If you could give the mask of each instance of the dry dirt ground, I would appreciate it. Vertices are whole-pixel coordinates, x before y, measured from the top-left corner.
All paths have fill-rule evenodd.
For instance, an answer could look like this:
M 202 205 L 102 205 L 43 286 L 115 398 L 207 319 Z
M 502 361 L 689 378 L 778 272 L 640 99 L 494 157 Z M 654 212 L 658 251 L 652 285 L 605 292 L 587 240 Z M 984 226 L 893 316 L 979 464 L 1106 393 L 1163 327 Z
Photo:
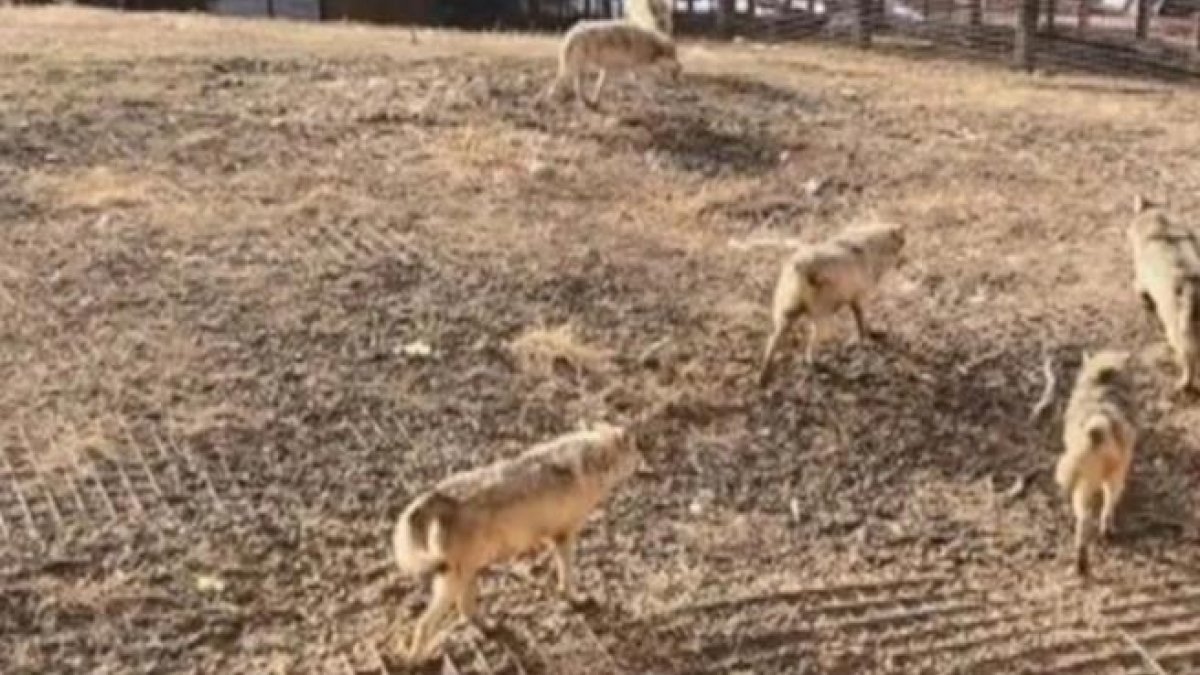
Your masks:
M 553 73 L 553 38 L 406 31 L 52 9 L 0 10 L 0 671 L 7 673 L 398 673 L 392 641 L 407 634 L 425 598 L 390 562 L 390 528 L 407 499 L 432 481 L 599 418 L 616 420 L 677 391 L 729 408 L 679 425 L 651 448 L 651 471 L 632 480 L 586 530 L 579 557 L 580 583 L 598 604 L 577 612 L 552 597 L 545 555 L 491 572 L 481 600 L 494 635 L 459 627 L 445 643 L 447 658 L 423 673 L 1155 673 L 1134 643 L 1170 673 L 1200 672 L 1200 403 L 1168 395 L 1174 373 L 1157 330 L 1131 293 L 1124 232 L 1134 191 L 1168 198 L 1181 217 L 1200 218 L 1200 94 L 1148 83 L 1058 75 L 1027 78 L 990 67 L 802 44 L 775 49 L 687 42 L 683 85 L 642 92 L 620 80 L 598 115 L 530 103 Z M 1069 567 L 1069 516 L 1049 477 L 1059 445 L 1057 419 L 1029 426 L 1044 348 L 1055 358 L 1064 390 L 1083 347 L 1134 348 L 1144 433 L 1115 540 L 1098 551 L 1094 579 L 1078 582 Z M 854 346 L 847 316 L 810 370 L 789 350 L 766 392 L 754 387 L 754 367 L 767 332 L 766 304 L 784 248 L 749 243 L 826 236 L 857 218 L 891 218 L 909 226 L 908 258 L 868 310 L 883 340 Z

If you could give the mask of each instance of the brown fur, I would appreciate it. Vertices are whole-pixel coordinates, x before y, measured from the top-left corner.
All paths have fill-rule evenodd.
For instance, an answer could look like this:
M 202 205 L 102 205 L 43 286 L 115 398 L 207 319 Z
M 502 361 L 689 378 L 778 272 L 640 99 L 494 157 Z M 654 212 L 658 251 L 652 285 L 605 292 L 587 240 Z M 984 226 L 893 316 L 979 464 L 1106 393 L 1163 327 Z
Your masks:
M 555 98 L 561 86 L 569 80 L 573 82 L 577 100 L 591 108 L 596 106 L 609 71 L 633 71 L 640 68 L 663 67 L 675 81 L 679 79 L 682 68 L 677 58 L 675 44 L 668 35 L 626 21 L 614 20 L 580 21 L 567 32 L 560 50 L 558 74 L 542 97 Z M 590 69 L 600 71 L 590 100 L 584 95 L 582 81 L 585 71 Z
M 1111 531 L 1115 509 L 1123 494 L 1136 440 L 1136 430 L 1132 421 L 1127 372 L 1128 354 L 1123 352 L 1105 351 L 1094 355 L 1085 355 L 1065 415 L 1063 438 L 1065 450 L 1056 464 L 1055 479 L 1071 503 L 1076 521 L 1074 540 L 1077 572 L 1082 575 L 1088 574 L 1088 524 L 1091 506 L 1097 492 L 1103 493 L 1103 501 L 1099 529 L 1103 536 Z
M 673 0 L 629 0 L 626 4 L 626 17 L 628 21 L 646 28 L 656 30 L 666 35 L 673 35 Z
M 775 290 L 772 309 L 773 329 L 766 346 L 759 377 L 759 385 L 765 385 L 770 378 L 771 361 L 781 338 L 797 318 L 805 315 L 809 321 L 809 334 L 805 360 L 811 364 L 824 320 L 844 307 L 849 307 L 855 319 L 859 340 L 867 339 L 869 333 L 861 305 L 875 287 L 884 273 L 896 265 L 905 242 L 903 229 L 889 224 L 854 228 L 827 242 L 801 246 L 782 266 Z
M 1200 327 L 1196 304 L 1200 298 L 1200 242 L 1194 232 L 1171 221 L 1161 208 L 1140 198 L 1135 204 L 1136 215 L 1128 231 L 1135 272 L 1135 289 L 1145 305 L 1156 313 L 1177 361 L 1180 373 L 1175 387 L 1180 390 L 1193 388 L 1200 359 Z
M 414 661 L 425 657 L 433 640 L 436 626 L 455 604 L 466 619 L 474 620 L 476 576 L 483 567 L 530 551 L 548 542 L 553 546 L 560 592 L 572 596 L 571 569 L 575 540 L 586 519 L 617 485 L 630 477 L 642 460 L 635 441 L 626 429 L 604 425 L 589 431 L 579 431 L 535 446 L 516 457 L 451 476 L 411 502 L 400 517 L 392 538 L 399 568 L 410 575 L 432 576 L 432 597 L 413 634 L 408 654 Z

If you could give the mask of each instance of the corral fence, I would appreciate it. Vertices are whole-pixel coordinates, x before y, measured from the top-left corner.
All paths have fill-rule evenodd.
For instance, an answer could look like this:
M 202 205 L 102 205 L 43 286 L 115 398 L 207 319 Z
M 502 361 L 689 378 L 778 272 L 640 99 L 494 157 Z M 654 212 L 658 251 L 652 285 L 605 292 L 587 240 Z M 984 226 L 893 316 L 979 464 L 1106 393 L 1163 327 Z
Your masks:
M 737 37 L 765 41 L 828 39 L 901 50 L 939 50 L 973 58 L 1007 59 L 1021 69 L 1048 68 L 1075 69 L 1117 74 L 1137 74 L 1192 81 L 1200 79 L 1200 0 L 675 0 L 675 24 L 680 34 L 710 37 Z M 221 14 L 315 20 L 349 20 L 391 24 L 441 25 L 468 28 L 518 28 L 524 30 L 562 30 L 580 19 L 622 16 L 623 0 L 82 0 L 86 4 L 133 10 L 170 9 L 208 11 Z
M 788 39 L 807 34 L 852 41 L 866 47 L 877 41 L 949 50 L 972 56 L 1011 59 L 1016 67 L 1031 71 L 1035 66 L 1115 73 L 1132 73 L 1182 79 L 1200 78 L 1200 0 L 880 0 L 781 0 L 764 8 L 768 0 L 757 0 L 757 6 L 735 15 L 737 23 L 722 30 L 746 33 L 762 39 Z

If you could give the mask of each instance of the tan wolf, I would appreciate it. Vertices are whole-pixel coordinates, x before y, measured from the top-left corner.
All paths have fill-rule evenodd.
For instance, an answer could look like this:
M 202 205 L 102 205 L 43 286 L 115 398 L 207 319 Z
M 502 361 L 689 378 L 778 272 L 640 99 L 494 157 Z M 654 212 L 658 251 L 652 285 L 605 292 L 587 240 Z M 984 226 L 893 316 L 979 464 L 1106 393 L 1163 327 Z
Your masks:
M 1197 314 L 1197 304 L 1200 293 L 1200 242 L 1194 232 L 1173 222 L 1160 207 L 1138 196 L 1135 200 L 1135 216 L 1128 230 L 1135 275 L 1134 287 L 1145 305 L 1156 313 L 1177 361 L 1180 373 L 1176 385 L 1177 390 L 1194 388 L 1200 352 L 1200 318 Z
M 560 49 L 558 71 L 555 79 L 541 97 L 554 100 L 559 94 L 560 89 L 568 80 L 573 83 L 577 100 L 591 108 L 598 106 L 600 93 L 610 71 L 632 72 L 637 69 L 654 68 L 665 70 L 673 81 L 678 81 L 683 69 L 677 57 L 675 43 L 670 37 L 658 31 L 620 20 L 579 21 L 567 33 Z M 588 70 L 600 71 L 590 100 L 583 92 L 583 77 Z
M 673 0 L 629 0 L 626 4 L 626 20 L 641 26 L 659 31 L 667 35 L 673 35 Z
M 632 475 L 643 460 L 633 434 L 625 428 L 603 424 L 533 446 L 516 457 L 450 476 L 413 500 L 402 513 L 394 531 L 393 546 L 398 566 L 407 574 L 432 580 L 432 599 L 415 627 L 407 657 L 415 661 L 427 657 L 437 626 L 454 605 L 467 620 L 474 620 L 477 575 L 484 566 L 529 552 L 545 543 L 552 545 L 559 589 L 567 598 L 573 597 L 571 570 L 576 539 L 587 518 L 614 489 Z
M 897 265 L 905 240 L 904 229 L 895 225 L 871 225 L 851 228 L 830 241 L 801 246 L 783 263 L 775 289 L 772 307 L 773 329 L 767 342 L 759 375 L 759 386 L 765 386 L 769 380 L 772 359 L 782 337 L 798 318 L 805 315 L 810 323 L 805 359 L 812 364 L 823 321 L 843 307 L 849 307 L 854 317 L 859 340 L 869 337 L 862 304 L 877 285 L 884 273 Z
M 1124 490 L 1136 440 L 1136 431 L 1131 415 L 1130 386 L 1128 375 L 1129 353 L 1107 350 L 1093 355 L 1085 354 L 1065 413 L 1063 439 L 1065 448 L 1056 465 L 1055 480 L 1071 503 L 1076 522 L 1074 540 L 1077 573 L 1088 574 L 1088 525 L 1092 503 L 1097 493 L 1102 493 L 1103 499 L 1099 525 L 1100 534 L 1107 535 L 1112 529 L 1114 512 Z

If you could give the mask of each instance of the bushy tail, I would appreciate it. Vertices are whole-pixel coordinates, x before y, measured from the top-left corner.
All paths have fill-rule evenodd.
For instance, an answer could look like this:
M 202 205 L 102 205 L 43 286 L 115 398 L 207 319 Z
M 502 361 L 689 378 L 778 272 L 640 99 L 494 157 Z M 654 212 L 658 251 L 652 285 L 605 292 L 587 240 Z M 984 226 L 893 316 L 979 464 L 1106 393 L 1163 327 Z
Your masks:
M 1094 414 L 1085 422 L 1085 430 L 1088 440 L 1088 444 L 1082 455 L 1094 452 L 1105 445 L 1108 441 L 1114 438 L 1115 431 L 1112 422 L 1107 416 L 1100 414 Z M 1059 486 L 1067 493 L 1072 492 L 1078 477 L 1080 465 L 1084 458 L 1079 452 L 1063 454 L 1056 467 L 1055 479 Z
M 445 539 L 449 522 L 455 513 L 456 501 L 433 491 L 422 496 L 407 509 L 398 522 L 393 539 L 394 551 L 398 565 L 405 571 L 416 576 L 422 576 L 437 572 L 445 566 Z
M 1099 414 L 1095 414 L 1088 419 L 1085 425 L 1085 431 L 1089 440 L 1089 451 L 1093 451 L 1101 446 L 1113 436 L 1112 421 L 1105 415 Z
M 555 77 L 538 98 L 539 101 L 556 101 L 561 95 L 561 90 L 570 77 L 572 53 L 577 49 L 576 41 L 573 37 L 576 33 L 572 29 L 566 36 L 560 47 L 558 57 L 558 69 Z

